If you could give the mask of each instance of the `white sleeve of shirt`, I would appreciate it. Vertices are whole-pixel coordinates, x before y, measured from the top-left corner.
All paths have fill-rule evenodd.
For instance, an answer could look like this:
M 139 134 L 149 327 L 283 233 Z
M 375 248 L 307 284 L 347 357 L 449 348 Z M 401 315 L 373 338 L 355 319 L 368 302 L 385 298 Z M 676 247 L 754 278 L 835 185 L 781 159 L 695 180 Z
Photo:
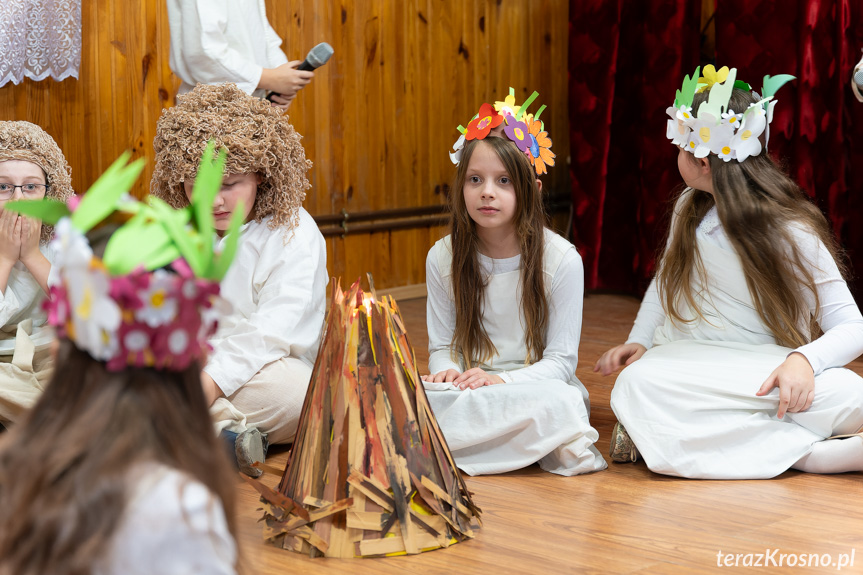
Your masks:
M 21 304 L 17 296 L 11 286 L 7 285 L 7 288 L 2 292 L 0 292 L 0 326 L 6 326 L 14 315 L 21 309 Z
M 117 574 L 132 575 L 151 573 L 170 575 L 185 575 L 195 573 L 206 573 L 210 575 L 234 575 L 237 556 L 236 544 L 229 531 L 222 503 L 205 485 L 176 470 L 160 466 L 152 466 L 150 473 L 144 475 L 132 489 L 123 517 L 103 560 L 94 571 L 99 575 Z
M 656 285 L 656 278 L 652 278 L 641 304 L 634 324 L 628 338 L 625 343 L 637 343 L 643 345 L 647 350 L 651 348 L 655 332 L 657 328 L 664 324 L 666 317 L 665 312 L 660 302 Z
M 428 252 L 426 266 L 427 296 L 427 325 L 429 340 L 429 373 L 433 375 L 437 373 L 453 369 L 461 373 L 464 367 L 451 358 L 451 346 L 455 324 L 455 312 L 454 303 L 445 284 L 438 266 L 437 250 L 442 249 L 442 243 L 438 243 Z
M 549 319 L 545 345 L 541 360 L 523 368 L 507 372 L 501 377 L 506 381 L 518 383 L 556 379 L 569 383 L 575 373 L 578 361 L 578 351 L 583 317 L 584 273 L 582 259 L 574 248 L 566 251 L 551 281 L 549 303 Z
M 267 58 L 269 62 L 269 67 L 273 68 L 290 62 L 281 47 L 283 42 L 281 38 L 273 28 L 265 16 L 264 23 L 267 47 Z M 260 10 L 262 15 L 266 15 L 264 0 L 260 0 L 261 9 Z
M 317 228 L 305 230 L 298 226 L 287 245 L 283 245 L 283 229 L 279 228 L 273 231 L 260 256 L 262 265 L 269 269 L 266 282 L 259 292 L 257 308 L 247 317 L 239 320 L 230 334 L 215 342 L 213 351 L 204 370 L 211 376 L 228 398 L 245 384 L 267 364 L 286 356 L 299 358 L 311 350 L 317 350 L 325 313 L 326 286 L 328 279 L 326 268 L 326 252 L 323 238 Z
M 175 58 L 182 60 L 174 71 L 183 81 L 192 86 L 198 83 L 213 84 L 224 82 L 233 82 L 242 90 L 250 94 L 257 89 L 264 69 L 248 56 L 231 47 L 225 36 L 225 29 L 228 16 L 228 2 L 234 0 L 181 0 L 177 6 L 173 1 L 168 3 L 170 18 L 180 18 L 182 33 L 179 37 L 181 45 L 174 53 Z
M 793 231 L 798 248 L 810 274 L 814 277 L 819 301 L 819 309 L 815 310 L 815 299 L 811 293 L 806 291 L 805 296 L 810 308 L 823 332 L 821 337 L 794 350 L 805 356 L 811 365 L 816 376 L 827 368 L 843 366 L 863 354 L 863 317 L 831 254 L 816 235 L 795 227 Z

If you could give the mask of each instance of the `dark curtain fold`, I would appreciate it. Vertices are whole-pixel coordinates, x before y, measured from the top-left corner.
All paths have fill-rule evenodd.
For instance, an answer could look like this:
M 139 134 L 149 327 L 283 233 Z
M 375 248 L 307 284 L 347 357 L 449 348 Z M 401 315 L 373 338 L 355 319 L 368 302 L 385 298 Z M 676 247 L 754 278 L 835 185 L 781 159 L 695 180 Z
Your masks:
M 852 274 L 851 284 L 856 297 L 860 301 L 863 267 L 863 114 L 863 105 L 854 98 L 850 86 L 852 72 L 863 47 L 863 0 L 718 0 L 716 8 L 716 63 L 737 67 L 739 75 L 759 91 L 764 74 L 790 73 L 798 78 L 778 92 L 776 113 L 771 126 L 770 152 L 814 200 L 827 216 L 839 240 L 847 252 Z
M 665 141 L 665 109 L 671 105 L 681 78 L 698 66 L 700 43 L 700 3 L 689 0 L 601 1 L 574 0 L 570 4 L 570 78 L 571 172 L 574 214 L 573 238 L 584 260 L 586 288 L 639 293 L 653 272 L 656 247 L 664 235 L 664 215 L 667 210 L 667 201 L 680 181 L 676 165 L 676 149 Z
M 701 3 L 689 0 L 601 1 L 573 0 L 570 4 L 570 95 L 572 196 L 574 209 L 573 238 L 584 260 L 586 288 L 641 293 L 654 272 L 655 255 L 667 226 L 668 199 L 681 183 L 675 159 L 678 151 L 665 138 L 665 110 L 672 102 L 684 74 L 691 74 L 700 59 Z M 775 118 L 771 126 L 770 153 L 781 162 L 824 211 L 846 251 L 857 282 L 851 281 L 856 296 L 861 295 L 863 270 L 863 105 L 855 100 L 850 90 L 851 72 L 863 46 L 863 0 L 715 0 L 716 64 L 739 68 L 738 76 L 760 89 L 764 74 L 790 73 L 800 78 L 779 91 Z

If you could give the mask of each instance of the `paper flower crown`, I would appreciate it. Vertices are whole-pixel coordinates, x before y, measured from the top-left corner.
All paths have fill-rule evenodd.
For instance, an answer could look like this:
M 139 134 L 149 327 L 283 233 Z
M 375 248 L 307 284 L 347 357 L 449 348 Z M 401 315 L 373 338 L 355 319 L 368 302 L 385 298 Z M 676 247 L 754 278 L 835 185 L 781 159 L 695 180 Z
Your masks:
M 751 92 L 758 101 L 749 105 L 747 109 L 736 111 L 728 107 L 733 88 L 751 91 L 751 85 L 736 79 L 737 69 L 724 67 L 717 71 L 712 64 L 703 69 L 704 76 L 699 78 L 700 67 L 696 69 L 692 77 L 685 76 L 681 89 L 677 90 L 674 105 L 666 110 L 669 117 L 666 135 L 673 143 L 701 158 L 706 157 L 710 152 L 717 155 L 726 162 L 733 160 L 741 162 L 762 152 L 760 137 L 766 130 L 764 147 L 766 148 L 769 137 L 769 128 L 776 102 L 773 98 L 778 89 L 796 77 L 785 74 L 764 77 L 762 95 Z M 709 89 L 708 99 L 693 113 L 692 105 L 695 94 Z
M 114 372 L 129 366 L 181 371 L 206 354 L 208 337 L 215 331 L 219 285 L 235 253 L 243 209 L 234 212 L 223 252 L 215 254 L 212 203 L 221 185 L 225 156 L 224 150 L 214 159 L 212 142 L 206 148 L 194 185 L 191 206 L 177 211 L 155 197 L 146 205 L 127 194 L 143 168 L 143 158 L 127 165 L 129 153 L 122 155 L 94 184 L 82 199 L 74 197 L 66 203 L 50 200 L 9 202 L 4 208 L 54 224 L 56 236 L 52 242 L 56 255 L 53 265 L 61 281 L 51 287 L 46 306 L 49 323 L 56 327 L 59 337 L 66 337 Z M 109 238 L 102 259 L 95 256 L 85 234 L 103 223 L 110 223 L 125 221 Z
M 494 105 L 483 103 L 478 112 L 468 124 L 467 129 L 460 125 L 456 128 L 462 135 L 455 143 L 449 157 L 455 165 L 459 165 L 464 145 L 466 140 L 485 139 L 490 133 L 492 129 L 504 124 L 504 134 L 526 155 L 538 176 L 547 173 L 546 166 L 553 166 L 555 155 L 551 150 L 552 142 L 544 128 L 544 123 L 539 119 L 546 106 L 542 105 L 535 114 L 526 113 L 528 108 L 539 95 L 535 90 L 530 97 L 518 107 L 515 103 L 515 91 L 511 86 L 508 96 L 502 101 L 496 101 Z

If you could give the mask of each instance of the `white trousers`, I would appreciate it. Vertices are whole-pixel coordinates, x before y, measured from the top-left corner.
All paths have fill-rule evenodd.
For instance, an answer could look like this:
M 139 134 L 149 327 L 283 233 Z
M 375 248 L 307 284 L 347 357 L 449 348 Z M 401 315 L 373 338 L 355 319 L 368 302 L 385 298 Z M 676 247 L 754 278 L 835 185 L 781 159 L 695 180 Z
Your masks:
M 228 398 L 218 398 L 209 409 L 217 431 L 227 430 L 239 433 L 252 427 L 268 434 L 269 444 L 291 443 L 295 437 L 300 414 L 311 377 L 311 368 L 302 361 L 291 357 L 284 357 L 265 366 L 248 382 Z

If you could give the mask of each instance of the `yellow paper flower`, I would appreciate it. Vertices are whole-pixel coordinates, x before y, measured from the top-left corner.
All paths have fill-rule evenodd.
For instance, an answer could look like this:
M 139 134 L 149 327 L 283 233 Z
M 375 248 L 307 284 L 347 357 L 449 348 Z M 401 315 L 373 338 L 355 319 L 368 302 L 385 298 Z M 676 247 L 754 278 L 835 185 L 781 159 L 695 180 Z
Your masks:
M 499 113 L 503 115 L 514 115 L 518 108 L 515 103 L 515 96 L 511 94 L 505 97 L 504 101 L 496 101 L 494 105 L 495 110 Z
M 727 78 L 730 71 L 726 65 L 717 71 L 712 64 L 704 67 L 702 71 L 702 77 L 699 78 L 697 92 L 700 93 L 710 89 L 715 83 L 723 83 Z

